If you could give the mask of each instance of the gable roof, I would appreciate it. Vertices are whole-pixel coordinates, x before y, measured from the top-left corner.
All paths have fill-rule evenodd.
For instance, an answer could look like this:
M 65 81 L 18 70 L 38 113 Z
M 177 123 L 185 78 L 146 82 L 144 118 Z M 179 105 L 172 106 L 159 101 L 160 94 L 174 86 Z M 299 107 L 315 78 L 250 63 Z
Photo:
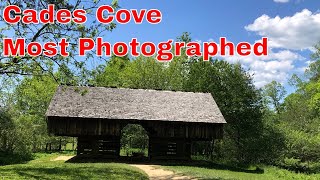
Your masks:
M 215 123 L 226 123 L 226 122 L 211 94 L 207 93 L 180 92 L 168 91 L 137 89 L 111 88 L 99 87 L 83 87 L 59 86 L 50 104 L 46 113 L 46 117 L 58 117 L 65 118 L 70 117 L 89 118 L 112 119 L 145 120 L 171 121 L 192 122 Z

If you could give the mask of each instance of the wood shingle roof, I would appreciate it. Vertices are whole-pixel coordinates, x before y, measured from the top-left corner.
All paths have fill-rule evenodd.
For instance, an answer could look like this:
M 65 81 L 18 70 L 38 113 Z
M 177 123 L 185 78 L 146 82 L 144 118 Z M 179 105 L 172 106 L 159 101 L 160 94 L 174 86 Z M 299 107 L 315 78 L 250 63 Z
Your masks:
M 226 122 L 211 94 L 207 93 L 180 92 L 138 89 L 113 88 L 97 87 L 85 87 L 59 86 L 48 108 L 46 115 L 48 117 L 59 117 L 64 118 L 71 117 L 108 119 L 119 120 L 123 119 L 134 120 L 144 120 L 192 122 L 213 123 L 226 123 Z

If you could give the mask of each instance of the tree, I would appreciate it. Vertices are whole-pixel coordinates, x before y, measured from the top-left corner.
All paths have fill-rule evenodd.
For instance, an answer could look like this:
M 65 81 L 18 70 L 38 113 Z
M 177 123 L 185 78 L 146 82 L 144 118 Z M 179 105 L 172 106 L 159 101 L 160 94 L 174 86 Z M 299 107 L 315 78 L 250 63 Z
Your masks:
M 273 81 L 272 82 L 264 86 L 263 91 L 264 95 L 266 98 L 267 104 L 268 104 L 272 105 L 275 110 L 278 114 L 281 112 L 281 103 L 280 101 L 284 98 L 286 94 L 286 90 L 285 89 L 279 82 Z
M 5 22 L 3 17 L 0 15 L 0 22 L 5 25 L 0 30 L 0 38 L 8 37 L 12 38 L 23 37 L 26 39 L 26 43 L 35 42 L 43 43 L 48 42 L 59 42 L 61 38 L 66 38 L 70 45 L 68 48 L 69 57 L 64 57 L 60 55 L 49 57 L 42 55 L 35 57 L 26 56 L 22 57 L 0 57 L 0 75 L 36 75 L 49 74 L 55 78 L 54 72 L 56 67 L 64 66 L 66 71 L 80 69 L 79 73 L 84 72 L 80 70 L 85 68 L 85 61 L 89 59 L 93 59 L 93 51 L 86 54 L 86 58 L 77 58 L 77 50 L 78 38 L 85 38 L 83 37 L 95 38 L 100 36 L 107 31 L 111 31 L 117 26 L 113 23 L 106 25 L 100 23 L 95 20 L 89 19 L 90 23 L 89 25 L 79 24 L 74 23 L 62 24 L 56 22 L 52 24 L 46 23 L 48 24 L 25 24 L 19 21 L 16 25 L 12 25 Z M 34 9 L 38 11 L 47 8 L 49 4 L 55 4 L 55 11 L 62 9 L 67 9 L 71 11 L 80 8 L 86 10 L 88 18 L 95 17 L 95 12 L 92 12 L 104 2 L 98 0 L 87 1 L 83 0 L 66 1 L 60 0 L 56 1 L 48 0 L 31 1 L 19 0 L 9 0 L 0 2 L 0 8 L 3 9 L 8 5 L 18 5 L 22 10 L 27 9 Z M 118 8 L 117 0 L 114 0 L 111 4 L 113 8 Z
M 177 37 L 177 41 L 188 43 L 191 42 L 191 35 L 190 37 L 191 33 L 187 32 L 183 32 L 181 36 Z
M 261 97 L 259 92 L 255 87 L 252 81 L 252 77 L 238 64 L 229 64 L 228 62 L 219 60 L 212 60 L 209 62 L 204 62 L 201 60 L 190 63 L 189 73 L 184 86 L 186 91 L 201 92 L 210 92 L 216 101 L 227 122 L 225 129 L 225 137 L 220 147 L 223 158 L 234 159 L 241 163 L 247 163 L 259 161 L 262 153 L 263 152 L 262 147 L 257 145 L 262 136 L 263 130 Z
M 141 125 L 135 124 L 129 124 L 123 128 L 121 134 L 121 148 L 122 148 L 128 152 L 125 153 L 129 154 L 129 148 L 138 149 L 142 152 L 144 152 L 148 147 L 148 140 L 149 138 L 146 131 Z
M 167 86 L 165 79 L 166 79 L 165 68 L 164 64 L 158 61 L 152 57 L 144 57 L 140 56 L 127 67 L 123 75 L 126 77 L 124 82 L 125 87 L 135 88 L 150 89 L 160 89 L 165 90 Z
M 291 78 L 290 83 L 296 87 L 296 91 L 285 98 L 281 106 L 281 111 L 277 111 L 279 120 L 272 126 L 277 128 L 284 135 L 285 141 L 285 151 L 281 153 L 282 158 L 280 161 L 280 165 L 293 170 L 314 172 L 312 169 L 314 163 L 318 162 L 320 158 L 319 153 L 319 149 L 320 145 L 319 141 L 320 135 L 319 137 L 320 132 L 318 127 L 320 122 L 320 113 L 319 109 L 320 103 L 320 99 L 319 62 L 319 57 L 320 51 L 319 46 L 316 46 L 317 51 L 312 56 L 315 60 L 305 72 L 307 79 L 304 80 L 295 75 Z M 274 106 L 279 106 L 279 102 L 285 93 L 280 93 L 284 91 L 279 84 L 274 82 L 267 86 L 267 88 L 269 93 L 265 93 L 271 100 L 276 101 Z M 270 119 L 270 115 L 264 117 Z
M 306 74 L 310 76 L 310 80 L 312 81 L 316 81 L 320 80 L 320 43 L 318 43 L 315 47 L 316 51 L 311 55 L 311 59 L 315 62 L 313 62 L 308 66 L 310 67 L 306 70 Z
M 98 86 L 111 87 L 122 87 L 123 85 L 122 74 L 126 67 L 126 66 L 130 64 L 130 60 L 128 56 L 120 57 L 118 57 L 114 55 L 113 54 L 110 60 L 111 61 L 108 61 L 106 66 L 102 66 L 94 70 L 94 84 Z M 100 69 L 105 68 L 102 70 Z
M 49 141 L 55 140 L 49 137 L 47 133 L 47 126 L 45 118 L 45 113 L 47 109 L 55 91 L 58 85 L 58 84 L 48 73 L 48 75 L 28 77 L 25 77 L 22 81 L 16 88 L 14 93 L 15 97 L 15 107 L 17 112 L 20 112 L 17 116 L 17 123 L 23 126 L 28 127 L 29 135 L 28 139 L 31 139 L 32 145 L 32 150 L 37 151 L 43 149 L 45 144 Z
M 14 149 L 15 135 L 16 134 L 15 130 L 15 126 L 11 115 L 7 109 L 2 109 L 1 107 L 0 112 L 0 125 L 1 123 L 0 130 L 0 152 L 8 152 L 12 153 Z

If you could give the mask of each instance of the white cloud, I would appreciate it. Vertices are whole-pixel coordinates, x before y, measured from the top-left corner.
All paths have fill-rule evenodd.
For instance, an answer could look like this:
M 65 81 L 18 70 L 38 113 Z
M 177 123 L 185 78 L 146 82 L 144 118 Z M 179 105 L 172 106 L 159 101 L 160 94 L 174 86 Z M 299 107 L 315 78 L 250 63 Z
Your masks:
M 290 1 L 288 0 L 274 0 L 274 2 L 279 3 L 286 3 Z
M 276 53 L 273 53 L 272 50 L 269 56 L 266 56 L 267 60 L 269 57 L 269 59 L 273 59 L 281 61 L 288 61 L 301 60 L 305 60 L 305 58 L 298 54 L 288 50 L 283 50 Z
M 305 9 L 297 13 L 292 16 L 288 16 L 282 18 L 278 16 L 272 18 L 267 15 L 263 15 L 258 18 L 251 24 L 245 27 L 246 30 L 258 33 L 261 36 L 265 36 L 269 38 L 269 47 L 280 48 L 295 50 L 312 49 L 312 47 L 320 41 L 320 33 L 316 33 L 320 31 L 320 13 L 313 13 L 307 9 Z
M 303 50 L 310 50 L 310 54 L 316 50 L 312 47 L 320 41 L 320 30 L 320 12 L 313 13 L 306 9 L 291 16 L 283 17 L 277 16 L 275 17 L 271 17 L 267 15 L 263 15 L 250 24 L 244 27 L 246 30 L 252 32 L 256 32 L 258 35 L 268 37 L 269 55 L 258 57 L 254 55 L 243 57 L 237 55 L 222 57 L 232 63 L 240 62 L 245 67 L 246 67 L 253 76 L 256 87 L 261 87 L 274 80 L 286 85 L 287 79 L 291 77 L 293 73 L 301 74 L 307 68 L 310 63 L 307 59 L 299 54 Z M 304 62 L 297 62 L 302 61 Z
M 302 12 L 298 12 L 292 16 L 282 17 L 278 16 L 274 17 L 270 17 L 267 15 L 263 15 L 256 19 L 253 23 L 245 26 L 246 31 L 256 32 L 258 35 L 268 37 L 269 55 L 264 57 L 257 57 L 253 55 L 246 57 L 225 57 L 230 62 L 239 61 L 247 67 L 254 76 L 254 80 L 257 87 L 261 87 L 274 80 L 284 84 L 293 73 L 302 73 L 308 66 L 311 62 L 307 60 L 299 54 L 299 50 L 304 50 L 308 49 L 311 53 L 316 50 L 312 47 L 320 41 L 320 33 L 316 33 L 320 31 L 320 12 L 313 13 L 305 8 Z M 273 0 L 280 2 L 285 2 L 285 0 Z M 305 63 L 295 63 L 302 60 Z
M 229 62 L 234 63 L 239 62 L 245 67 L 246 67 L 253 76 L 255 84 L 258 88 L 262 87 L 268 83 L 274 80 L 284 84 L 291 75 L 296 72 L 298 68 L 295 66 L 295 62 L 298 61 L 305 60 L 305 58 L 295 52 L 288 50 L 283 50 L 275 52 L 273 49 L 269 49 L 269 53 L 268 56 L 263 56 L 259 57 L 254 55 L 243 57 L 238 55 L 232 56 L 227 56 L 222 58 L 226 59 Z

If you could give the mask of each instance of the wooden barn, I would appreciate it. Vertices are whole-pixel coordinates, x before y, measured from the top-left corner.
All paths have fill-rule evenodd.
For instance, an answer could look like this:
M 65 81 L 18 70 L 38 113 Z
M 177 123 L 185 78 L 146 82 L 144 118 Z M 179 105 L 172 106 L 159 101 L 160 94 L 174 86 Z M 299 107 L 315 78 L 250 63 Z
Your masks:
M 226 122 L 212 96 L 208 93 L 177 92 L 169 91 L 115 88 L 93 87 L 81 87 L 59 86 L 49 106 L 46 114 L 49 133 L 58 136 L 63 136 L 78 137 L 78 141 L 77 154 L 102 155 L 108 157 L 119 157 L 120 147 L 121 130 L 128 124 L 139 124 L 146 130 L 149 137 L 149 158 L 154 159 L 185 159 L 190 158 L 192 141 L 209 141 L 213 139 L 221 139 L 223 136 L 223 126 Z

